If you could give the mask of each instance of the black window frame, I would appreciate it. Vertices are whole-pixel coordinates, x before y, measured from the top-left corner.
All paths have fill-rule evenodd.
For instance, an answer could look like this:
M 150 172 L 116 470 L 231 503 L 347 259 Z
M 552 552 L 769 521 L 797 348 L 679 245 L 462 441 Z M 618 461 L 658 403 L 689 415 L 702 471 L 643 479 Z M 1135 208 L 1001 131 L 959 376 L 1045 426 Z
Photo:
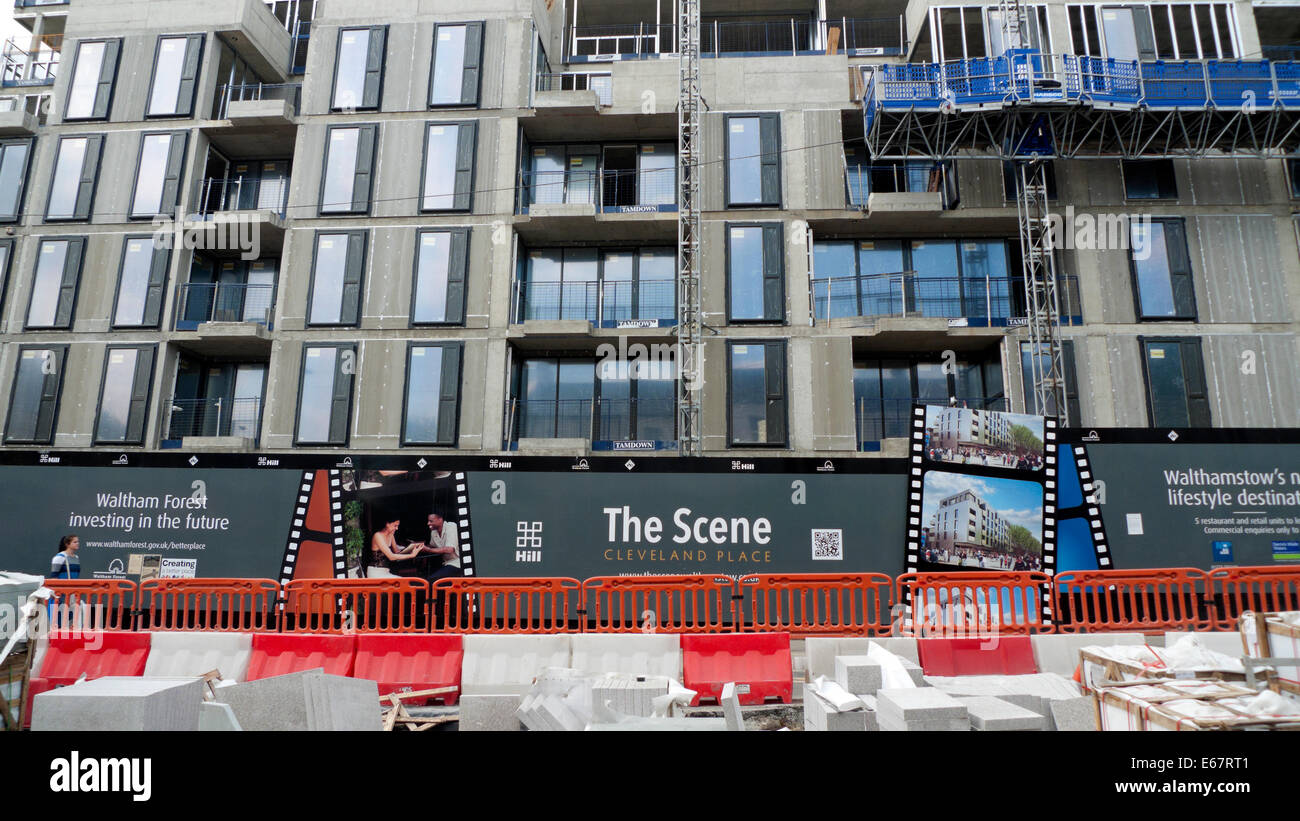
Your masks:
M 469 262 L 473 231 L 471 227 L 425 227 L 417 230 L 412 268 L 409 322 L 411 327 L 459 327 L 465 325 L 469 271 Z M 424 236 L 433 234 L 447 234 L 451 242 L 446 279 L 446 296 L 447 318 L 443 320 L 420 320 L 416 318 L 417 298 L 419 288 L 421 252 Z M 457 253 L 460 258 L 459 270 L 457 266 Z
M 65 90 L 65 101 L 62 122 L 83 122 L 106 121 L 110 118 L 112 104 L 116 83 L 116 77 L 120 63 L 123 38 L 88 38 L 78 40 Z M 68 111 L 72 98 L 71 87 L 76 77 L 76 71 L 82 44 L 105 43 L 104 58 L 100 66 L 100 71 L 90 116 L 78 117 L 69 116 Z
M 752 113 L 736 112 L 723 115 L 723 199 L 727 210 L 770 208 L 781 209 L 783 202 L 783 179 L 781 116 L 779 112 Z M 730 124 L 733 119 L 758 119 L 760 132 L 759 183 L 761 203 L 732 203 L 731 198 L 731 165 Z M 774 180 L 775 192 L 771 191 L 764 183 L 764 166 L 775 166 Z M 774 147 L 771 152 L 763 151 L 764 133 L 769 127 Z
M 131 446 L 141 446 L 145 444 L 155 371 L 157 364 L 157 344 L 135 344 L 119 345 L 109 344 L 105 349 L 101 372 L 100 389 L 95 410 L 92 445 Z M 147 351 L 149 356 L 147 365 L 142 366 L 142 361 L 137 357 L 131 390 L 131 397 L 128 401 L 128 414 L 126 426 L 129 438 L 132 427 L 138 427 L 139 437 L 120 440 L 109 440 L 100 438 L 104 395 L 107 384 L 108 369 L 112 352 L 134 349 L 139 357 Z M 145 381 L 143 387 L 138 382 L 143 374 Z M 142 373 L 147 367 L 147 373 Z
M 331 74 L 330 98 L 328 112 L 333 113 L 341 113 L 365 111 L 378 111 L 382 104 L 385 77 L 388 40 L 388 24 L 377 26 L 344 26 L 337 29 L 334 54 L 334 68 Z M 362 87 L 362 99 L 356 106 L 336 105 L 336 100 L 340 66 L 339 58 L 344 34 L 350 31 L 364 31 L 368 33 L 366 66 L 363 72 Z M 370 62 L 377 51 L 379 62 L 378 69 L 370 69 Z M 376 74 L 372 93 L 369 75 Z M 376 48 L 376 33 L 379 37 L 379 44 Z
M 189 132 L 185 130 L 153 130 L 141 132 L 130 200 L 128 206 L 127 221 L 154 220 L 158 216 L 176 217 L 180 208 L 181 190 L 186 177 L 185 168 L 189 145 L 188 144 Z M 158 136 L 165 136 L 169 138 L 167 161 L 163 169 L 163 185 L 159 198 L 159 211 L 147 214 L 136 214 L 136 199 L 142 166 L 146 140 Z M 169 205 L 168 198 L 169 185 L 174 191 Z M 176 147 L 176 140 L 180 139 L 180 148 L 178 153 Z M 174 167 L 176 175 L 170 174 Z
M 23 324 L 23 331 L 71 330 L 75 317 L 75 310 L 83 272 L 89 237 L 81 236 L 50 236 L 41 238 L 37 246 L 36 259 L 32 269 L 32 285 L 29 291 L 27 305 L 24 313 Z M 77 259 L 72 285 L 68 285 L 68 259 L 65 255 L 59 298 L 56 304 L 54 324 L 34 326 L 30 324 L 31 309 L 36 290 L 36 274 L 40 264 L 41 250 L 46 243 L 67 242 L 69 247 L 66 253 L 72 253 L 75 244 Z M 64 322 L 59 319 L 63 313 L 68 317 Z
M 1120 161 L 1125 199 L 1129 201 L 1172 201 L 1178 199 L 1176 168 L 1172 159 L 1166 158 Z M 1135 196 L 1130 190 L 1130 182 L 1140 170 L 1150 174 L 1155 183 L 1156 192 L 1155 196 Z
M 785 223 L 761 222 L 725 222 L 724 227 L 725 235 L 725 280 L 724 297 L 726 301 L 726 320 L 728 325 L 787 324 L 787 297 L 785 285 L 786 274 L 785 243 Z M 763 295 L 764 318 L 735 318 L 732 313 L 732 260 L 731 231 L 737 228 L 758 228 L 762 230 L 763 268 L 764 291 Z M 767 244 L 772 233 L 777 236 L 777 266 L 779 270 L 775 278 L 768 275 Z M 779 290 L 776 310 L 779 316 L 772 316 L 773 308 L 768 302 L 767 280 L 775 279 Z
M 10 385 L 8 405 L 4 433 L 4 444 L 51 444 L 54 440 L 57 430 L 57 423 L 61 402 L 61 391 L 70 345 L 66 344 L 49 345 L 31 344 L 18 346 L 18 353 Z M 53 397 L 51 401 L 48 436 L 40 436 L 40 410 L 37 416 L 37 436 L 30 439 L 15 438 L 11 432 L 14 404 L 19 373 L 25 352 L 31 350 L 52 352 L 56 357 Z M 46 374 L 46 379 L 42 387 L 42 394 L 47 397 L 50 393 L 50 374 Z M 43 398 L 38 401 L 38 409 L 47 400 Z
M 780 449 L 789 449 L 789 368 L 787 339 L 728 339 L 727 343 L 726 362 L 727 412 L 727 445 L 729 449 L 767 448 Z M 744 346 L 756 345 L 764 347 L 764 381 L 769 382 L 768 368 L 772 358 L 769 348 L 775 347 L 779 349 L 779 359 L 781 363 L 781 390 L 780 394 L 782 430 L 782 440 L 762 443 L 740 442 L 736 440 L 733 422 L 734 410 L 733 350 L 737 345 Z M 771 421 L 770 403 L 774 401 L 772 393 L 768 390 L 766 400 L 769 404 L 767 421 Z
M 1291 199 L 1300 199 L 1300 159 L 1293 158 L 1289 158 L 1284 161 L 1286 175 L 1289 181 L 1288 191 Z
M 482 20 L 456 22 L 439 22 L 434 24 L 428 86 L 426 94 L 426 106 L 431 110 L 457 108 L 479 108 L 481 104 L 481 89 L 486 22 Z M 462 78 L 461 101 L 454 103 L 434 103 L 433 98 L 434 81 L 437 63 L 438 33 L 444 27 L 465 27 L 465 58 L 462 62 Z M 470 66 L 471 42 L 477 48 L 477 63 Z M 472 92 L 467 99 L 467 91 L 472 90 L 466 78 L 473 71 Z
M 3 307 L 8 290 L 9 280 L 9 274 L 13 267 L 17 246 L 16 238 L 8 237 L 0 237 L 0 251 L 4 252 L 0 259 L 0 310 Z
M 451 213 L 467 213 L 472 211 L 477 160 L 478 120 L 462 121 L 430 121 L 425 123 L 423 153 L 419 182 L 420 191 L 418 212 L 422 214 Z M 431 128 L 455 126 L 457 130 L 457 149 L 453 164 L 454 191 L 451 208 L 429 208 L 424 205 L 429 195 L 425 189 L 427 179 L 431 133 Z M 468 168 L 462 162 L 466 141 L 464 129 L 469 128 L 468 149 Z
M 1153 428 L 1176 427 L 1157 423 L 1151 388 L 1151 377 L 1148 360 L 1150 343 L 1180 345 L 1183 365 L 1184 401 L 1187 405 L 1189 422 L 1185 429 L 1212 427 L 1213 413 L 1210 406 L 1203 353 L 1202 338 L 1198 336 L 1138 336 L 1148 425 Z M 1200 379 L 1200 391 L 1188 391 L 1187 367 L 1189 351 L 1193 352 Z M 1193 408 L 1194 399 L 1199 404 Z M 1202 419 L 1205 424 L 1197 424 Z
M 154 242 L 154 235 L 136 234 L 123 235 L 122 251 L 119 256 L 119 262 L 113 301 L 110 310 L 110 329 L 157 329 L 161 328 L 162 308 L 170 273 L 171 249 L 168 245 L 160 247 Z M 153 249 L 150 265 L 150 277 L 146 285 L 142 322 L 138 324 L 123 324 L 116 321 L 121 297 L 126 258 L 132 241 L 144 241 L 150 243 Z
M 150 81 L 145 98 L 144 120 L 171 119 L 190 119 L 194 117 L 197 94 L 202 74 L 207 35 L 202 33 L 163 33 L 156 38 Z M 177 111 L 173 113 L 155 114 L 149 111 L 157 79 L 158 66 L 163 40 L 185 39 L 185 53 L 182 63 L 182 71 L 178 78 L 177 99 Z M 186 69 L 192 62 L 194 66 L 194 76 L 187 76 Z
M 56 144 L 47 187 L 46 204 L 43 219 L 46 223 L 88 222 L 94 214 L 94 203 L 97 193 L 99 167 L 101 163 L 105 138 L 105 134 L 69 134 L 60 136 Z M 78 172 L 78 192 L 73 204 L 73 213 L 69 216 L 51 216 L 50 211 L 62 148 L 65 142 L 78 139 L 87 141 L 86 148 L 81 166 Z
M 304 342 L 301 350 L 297 394 L 297 405 L 295 409 L 294 447 L 347 447 L 350 440 L 350 429 L 357 378 L 355 364 L 359 359 L 356 342 Z M 334 415 L 337 410 L 340 392 L 338 382 L 340 375 L 347 377 L 348 383 L 348 397 L 346 415 L 342 425 L 343 431 L 343 439 L 323 442 L 302 440 L 300 432 L 306 364 L 309 349 L 332 348 L 339 352 L 335 365 L 334 381 L 331 387 L 331 399 L 330 428 L 334 428 L 336 424 Z M 345 351 L 353 354 L 354 368 L 353 373 L 343 373 L 342 368 L 342 356 Z
M 1151 224 L 1159 223 L 1164 226 L 1163 231 L 1167 254 L 1171 264 L 1167 273 L 1170 283 L 1175 312 L 1173 316 L 1145 316 L 1143 311 L 1139 277 L 1131 239 L 1132 226 L 1130 226 L 1130 247 L 1127 254 L 1130 272 L 1130 280 L 1134 303 L 1136 322 L 1195 322 L 1199 318 L 1195 292 L 1195 273 L 1192 267 L 1190 252 L 1187 241 L 1186 222 L 1183 218 L 1162 217 L 1149 219 Z M 1181 246 L 1170 246 L 1169 225 L 1177 225 L 1182 238 L 1181 257 L 1187 264 L 1186 273 L 1175 272 L 1173 268 L 1174 255 L 1168 252 Z
M 365 274 L 369 259 L 370 230 L 366 229 L 317 229 L 313 235 L 312 259 L 304 323 L 305 328 L 335 328 L 358 327 L 363 310 Z M 347 238 L 348 246 L 345 258 L 345 267 L 340 296 L 340 320 L 336 322 L 320 323 L 311 320 L 315 291 L 319 244 L 322 236 L 343 236 Z M 354 242 L 360 242 L 359 258 L 359 268 L 355 282 L 355 304 L 349 304 L 349 274 L 352 265 L 351 261 L 354 251 Z
M 318 204 L 318 216 L 323 218 L 341 216 L 368 216 L 373 206 L 374 173 L 380 133 L 378 123 L 342 124 L 329 126 L 326 131 L 320 178 Z M 330 153 L 333 133 L 339 130 L 357 130 L 357 152 L 352 174 L 353 178 L 352 199 L 349 207 L 330 210 L 325 210 L 325 191 L 330 168 Z M 364 174 L 365 183 L 365 208 L 359 208 L 357 179 Z M 368 155 L 363 150 L 368 136 L 370 148 Z
M 3 157 L 11 146 L 17 146 L 25 144 L 27 149 L 23 167 L 19 175 L 18 188 L 14 202 L 14 212 L 12 216 L 0 213 L 0 224 L 14 224 L 20 221 L 24 215 L 24 206 L 30 175 L 34 166 L 32 159 L 35 149 L 35 137 L 13 137 L 11 138 L 0 138 L 0 168 L 3 168 Z
M 412 340 L 407 343 L 401 420 L 400 443 L 402 447 L 457 447 L 459 439 L 460 405 L 462 382 L 464 343 L 459 341 L 436 341 Z M 449 403 L 452 416 L 450 438 L 433 441 L 415 440 L 408 438 L 407 424 L 409 407 L 413 352 L 417 348 L 441 348 L 443 358 L 440 368 L 441 388 L 439 398 L 439 431 L 443 428 L 443 412 L 447 409 L 445 403 Z M 451 398 L 446 397 L 448 356 L 454 356 L 455 372 L 455 397 Z

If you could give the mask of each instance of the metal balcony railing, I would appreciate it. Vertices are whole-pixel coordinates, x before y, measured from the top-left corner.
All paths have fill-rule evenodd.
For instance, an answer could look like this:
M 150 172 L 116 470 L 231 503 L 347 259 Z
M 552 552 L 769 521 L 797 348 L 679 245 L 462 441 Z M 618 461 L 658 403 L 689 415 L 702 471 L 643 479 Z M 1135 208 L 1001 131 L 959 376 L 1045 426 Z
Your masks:
M 643 57 L 675 53 L 675 26 L 649 23 L 631 23 L 618 25 L 580 26 L 570 27 L 569 56 L 591 58 Z
M 1025 316 L 1022 280 L 1009 277 L 934 277 L 905 272 L 894 274 L 818 278 L 813 281 L 814 316 L 816 320 L 850 317 L 876 318 L 885 317 L 932 317 L 975 321 L 986 326 L 1016 324 L 1014 320 Z M 1080 320 L 1077 276 L 1058 276 L 1058 292 L 1062 321 L 1068 324 L 1078 324 Z
M 613 76 L 611 72 L 570 72 L 538 74 L 536 90 L 540 92 L 563 91 L 595 91 L 598 103 L 602 106 L 611 106 L 613 102 L 613 90 L 612 86 Z
M 941 405 L 949 404 L 949 398 L 920 399 L 916 398 L 878 398 L 856 397 L 855 402 L 855 415 L 857 439 L 860 450 L 869 443 L 876 443 L 885 438 L 905 438 L 910 436 L 911 414 L 912 405 L 918 402 Z M 973 409 L 1006 411 L 1006 403 L 1004 397 L 958 397 L 956 405 Z
M 782 21 L 743 22 L 739 21 L 705 21 L 701 28 L 701 52 L 703 56 L 743 55 L 747 54 L 760 55 L 809 53 L 819 49 L 816 40 L 820 26 L 812 20 L 789 19 Z
M 184 323 L 191 325 L 207 322 L 252 322 L 270 327 L 273 316 L 275 292 L 275 285 L 269 284 L 208 283 L 187 283 L 180 287 L 180 302 L 177 315 L 179 324 Z
M 71 0 L 14 0 L 14 7 L 17 9 L 31 8 L 41 6 L 69 5 Z
M 788 54 L 847 53 L 853 55 L 896 55 L 905 53 L 905 29 L 903 16 L 877 18 L 842 18 L 815 21 L 808 18 L 751 22 L 704 20 L 701 29 L 703 57 Z M 676 54 L 676 26 L 648 23 L 631 24 L 569 27 L 568 56 L 589 60 L 604 60 L 651 57 Z
M 255 84 L 223 84 L 218 86 L 215 97 L 214 112 L 214 119 L 221 120 L 227 119 L 229 104 L 235 102 L 269 100 L 283 100 L 290 103 L 292 114 L 296 117 L 300 111 L 302 83 L 271 84 L 257 83 Z
M 171 403 L 167 439 L 179 440 L 188 437 L 200 437 L 237 436 L 257 440 L 259 431 L 262 402 L 260 398 L 173 399 Z
M 622 281 L 536 282 L 516 281 L 514 300 L 517 322 L 532 320 L 586 320 L 601 325 L 623 321 L 654 320 L 662 324 L 676 321 L 676 283 L 672 280 L 651 280 L 638 282 Z
M 512 398 L 506 402 L 505 424 L 508 448 L 522 439 L 583 439 L 591 442 L 619 440 L 675 441 L 676 399 L 583 399 L 561 400 L 548 399 L 526 400 Z
M 664 168 L 597 171 L 589 170 L 520 171 L 518 179 L 520 205 L 525 208 L 535 205 L 562 204 L 593 205 L 605 209 L 624 209 L 637 207 L 655 211 L 665 206 L 676 209 L 676 166 Z
M 896 17 L 866 18 L 855 19 L 849 18 L 822 20 L 823 36 L 828 52 L 834 45 L 836 52 L 854 55 L 899 55 L 905 53 L 905 25 L 903 15 Z
M 953 196 L 950 189 L 948 167 L 942 163 L 928 164 L 907 164 L 902 162 L 889 164 L 851 164 L 845 167 L 849 206 L 866 207 L 871 193 L 937 193 L 941 195 L 941 204 L 945 210 L 951 207 Z
M 21 37 L 26 46 L 20 46 L 19 41 L 13 38 L 7 40 L 0 55 L 0 85 L 7 87 L 41 86 L 54 84 L 61 58 L 62 34 L 40 36 L 33 51 L 30 37 Z
M 211 219 L 216 213 L 253 210 L 270 211 L 281 217 L 285 217 L 290 180 L 286 178 L 246 178 L 242 176 L 224 179 L 204 179 L 199 199 L 200 209 L 194 216 L 198 219 Z

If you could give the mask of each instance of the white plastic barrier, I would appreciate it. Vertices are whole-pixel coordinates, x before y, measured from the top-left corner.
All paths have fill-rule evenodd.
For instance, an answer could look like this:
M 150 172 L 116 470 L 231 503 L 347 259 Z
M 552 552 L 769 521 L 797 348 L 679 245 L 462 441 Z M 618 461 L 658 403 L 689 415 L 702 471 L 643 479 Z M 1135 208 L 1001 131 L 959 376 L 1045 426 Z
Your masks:
M 919 663 L 916 638 L 872 637 L 808 637 L 805 641 L 807 680 L 812 681 L 819 677 L 824 677 L 834 680 L 836 675 L 835 656 L 867 655 L 871 644 L 875 644 L 914 663 Z
M 150 650 L 144 672 L 145 677 L 185 677 L 200 676 L 217 669 L 225 681 L 243 682 L 247 677 L 251 648 L 252 635 L 248 633 L 160 632 L 152 632 Z
M 613 673 L 627 675 L 647 675 L 666 676 L 678 681 L 682 680 L 682 663 L 679 634 L 617 634 L 611 635 L 581 634 L 572 636 L 572 667 L 590 674 Z
M 1072 678 L 1080 663 L 1079 649 L 1083 647 L 1096 646 L 1129 645 L 1142 645 L 1147 643 L 1147 639 L 1142 633 L 1131 632 L 1064 634 L 1031 635 L 1031 642 L 1036 668 L 1041 673 L 1053 673 Z
M 534 679 L 549 667 L 567 668 L 571 666 L 571 636 L 566 634 L 553 635 L 464 635 L 461 694 L 527 694 L 531 689 Z

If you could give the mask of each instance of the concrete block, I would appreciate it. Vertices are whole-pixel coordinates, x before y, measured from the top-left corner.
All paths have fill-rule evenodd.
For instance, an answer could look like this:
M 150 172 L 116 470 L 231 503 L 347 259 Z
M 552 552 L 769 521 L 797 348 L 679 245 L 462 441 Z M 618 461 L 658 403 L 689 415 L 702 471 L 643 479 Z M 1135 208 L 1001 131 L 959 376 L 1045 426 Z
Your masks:
M 582 731 L 587 724 L 573 712 L 565 703 L 562 697 L 555 695 L 545 695 L 535 702 L 535 708 L 542 716 L 551 729 L 558 731 Z
M 923 668 L 918 664 L 906 658 L 901 658 L 902 665 L 917 687 L 929 686 L 925 679 Z
M 309 729 L 323 731 L 382 731 L 382 711 L 379 703 L 378 684 L 369 680 L 322 674 L 305 678 L 308 714 L 311 719 Z
M 341 730 L 381 730 L 382 724 L 377 685 L 373 681 L 326 675 L 320 667 L 314 670 L 273 677 L 222 688 L 217 691 L 217 700 L 230 706 L 241 727 L 247 730 L 286 730 L 290 731 Z
M 1046 730 L 1047 726 L 1046 718 L 1038 713 L 992 696 L 955 697 L 968 708 L 971 728 L 982 731 Z
M 862 709 L 842 712 L 836 710 L 833 705 L 813 693 L 809 693 L 808 697 L 804 702 L 804 731 L 863 731 L 879 729 L 875 712 Z
M 890 721 L 881 716 L 880 721 L 880 730 L 888 732 L 904 731 L 909 732 L 969 732 L 971 729 L 968 718 L 960 719 L 953 719 L 920 720 L 903 722 Z
M 1093 697 L 1080 697 L 1072 699 L 1051 701 L 1050 709 L 1056 729 L 1060 731 L 1094 731 L 1098 730 Z
M 1040 635 L 1031 636 L 1031 644 L 1037 669 L 1043 673 L 1053 673 L 1068 677 L 1072 677 L 1080 662 L 1078 650 L 1082 647 L 1100 645 L 1140 645 L 1146 643 L 1146 638 L 1142 633 L 1125 632 L 1123 633 Z
M 514 693 L 522 696 L 531 690 L 534 680 L 548 668 L 569 668 L 571 658 L 571 636 L 562 635 L 468 635 L 464 637 L 461 694 L 501 694 Z
M 723 711 L 727 731 L 744 731 L 744 721 L 735 683 L 731 682 L 724 685 L 719 702 Z
M 968 722 L 968 712 L 966 707 L 951 696 L 934 688 L 902 688 L 900 689 L 881 689 L 876 694 L 882 727 L 887 718 L 892 723 L 910 723 L 914 721 L 924 721 L 928 722 L 946 719 L 957 719 Z
M 238 731 L 242 729 L 230 706 L 222 703 L 206 702 L 200 704 L 198 731 Z
M 644 634 L 618 635 L 580 634 L 571 637 L 572 667 L 589 674 L 613 673 L 634 676 L 665 676 L 680 681 L 682 666 L 679 635 Z
M 34 731 L 192 731 L 198 729 L 204 686 L 199 678 L 146 679 L 141 677 L 104 677 L 41 693 L 35 697 L 31 726 Z
M 869 646 L 873 643 L 913 663 L 920 662 L 915 638 L 905 638 L 808 637 L 805 641 L 806 669 L 806 681 L 812 681 L 821 676 L 834 679 L 835 675 L 835 657 L 845 655 L 867 655 Z
M 865 656 L 836 656 L 835 661 L 835 679 L 839 685 L 853 695 L 872 695 L 882 687 L 882 667 Z
M 607 676 L 595 681 L 592 685 L 592 704 L 599 705 L 602 710 L 610 710 L 623 716 L 650 717 L 653 712 L 653 699 L 667 694 L 669 690 L 668 678 L 659 676 Z
M 251 653 L 251 633 L 153 632 L 144 673 L 145 677 L 171 676 L 198 677 L 216 669 L 220 672 L 223 680 L 241 682 L 246 679 Z
M 517 714 L 523 697 L 515 694 L 501 694 L 497 695 L 480 694 L 476 695 L 462 695 L 459 700 L 459 731 L 517 731 L 521 729 L 521 724 Z

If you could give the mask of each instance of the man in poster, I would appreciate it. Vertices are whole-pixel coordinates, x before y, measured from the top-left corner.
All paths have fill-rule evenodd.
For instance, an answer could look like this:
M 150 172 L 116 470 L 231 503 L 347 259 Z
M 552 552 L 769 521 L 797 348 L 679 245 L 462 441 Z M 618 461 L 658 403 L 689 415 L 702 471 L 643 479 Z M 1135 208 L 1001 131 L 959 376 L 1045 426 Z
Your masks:
M 459 558 L 459 545 L 457 525 L 447 521 L 438 513 L 429 513 L 427 521 L 431 536 L 424 551 L 443 556 L 442 565 L 426 577 L 431 584 L 442 578 L 463 576 Z

